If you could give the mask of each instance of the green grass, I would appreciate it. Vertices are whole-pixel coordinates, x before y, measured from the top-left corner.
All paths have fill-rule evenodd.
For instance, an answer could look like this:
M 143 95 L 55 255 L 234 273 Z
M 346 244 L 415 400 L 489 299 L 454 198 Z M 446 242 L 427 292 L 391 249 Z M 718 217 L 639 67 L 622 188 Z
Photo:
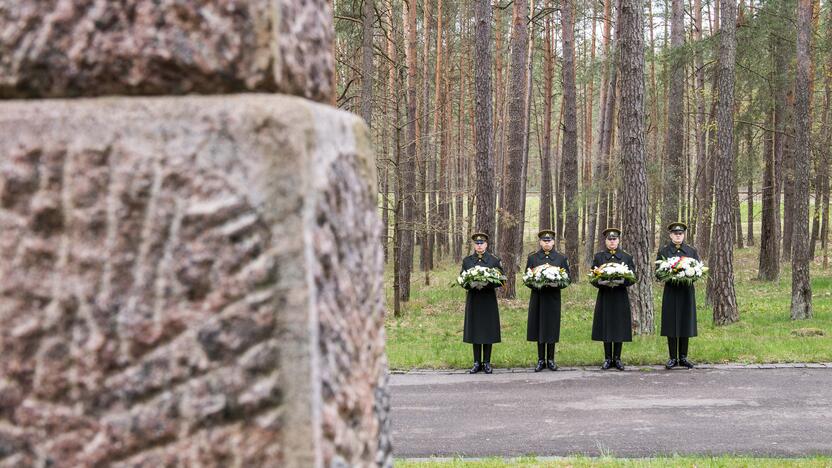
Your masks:
M 606 457 L 595 458 L 581 457 L 569 457 L 553 459 L 539 460 L 533 457 L 527 457 L 506 459 L 502 458 L 489 458 L 477 460 L 465 460 L 460 458 L 447 460 L 412 461 L 404 460 L 396 460 L 395 465 L 404 468 L 427 467 L 460 468 L 523 467 L 616 467 L 649 468 L 689 467 L 704 468 L 739 467 L 769 468 L 792 467 L 832 467 L 832 458 L 828 457 L 803 458 L 789 459 L 724 456 L 718 457 L 688 457 L 674 456 L 643 459 L 629 459 Z
M 695 362 L 724 363 L 832 362 L 832 269 L 824 271 L 817 262 L 811 266 L 814 318 L 804 321 L 790 321 L 791 282 L 789 269 L 786 264 L 778 282 L 759 282 L 756 278 L 758 248 L 735 250 L 735 282 L 741 321 L 732 325 L 717 327 L 712 324 L 712 309 L 705 303 L 704 284 L 697 287 L 698 320 L 699 336 L 691 340 L 690 356 Z M 392 315 L 392 282 L 389 266 L 386 276 L 388 313 L 386 323 L 388 357 L 392 369 L 431 368 L 463 368 L 469 366 L 472 359 L 469 345 L 462 342 L 465 290 L 450 286 L 458 272 L 459 265 L 444 263 L 430 275 L 431 286 L 424 286 L 423 272 L 413 272 L 411 300 L 403 305 L 402 315 L 397 318 Z M 596 290 L 584 281 L 563 290 L 561 338 L 556 351 L 559 365 L 597 365 L 603 356 L 602 345 L 590 339 Z M 492 362 L 496 367 L 529 367 L 536 358 L 535 345 L 525 340 L 529 290 L 519 283 L 518 299 L 500 300 L 502 343 L 494 346 Z M 635 336 L 633 342 L 625 344 L 623 354 L 624 364 L 635 365 L 661 364 L 666 358 L 666 338 L 659 336 L 661 286 L 654 283 L 655 335 Z M 535 245 L 528 243 L 527 252 Z

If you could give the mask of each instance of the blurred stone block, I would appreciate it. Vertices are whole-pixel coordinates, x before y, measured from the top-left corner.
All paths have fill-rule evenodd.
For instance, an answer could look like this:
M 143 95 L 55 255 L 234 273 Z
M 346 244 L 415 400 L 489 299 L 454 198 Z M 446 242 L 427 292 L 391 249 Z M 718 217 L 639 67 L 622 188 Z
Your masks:
M 174 0 L 128 0 L 117 2 L 86 0 L 0 0 L 0 99 L 128 95 L 220 94 L 242 92 L 279 92 L 325 102 L 332 101 L 334 73 L 333 34 L 331 7 L 325 0 L 298 1 L 294 0 L 198 0 L 185 2 Z
M 0 284 L 0 466 L 292 466 L 388 464 L 387 419 L 386 359 L 384 354 L 382 268 L 373 158 L 365 125 L 356 116 L 298 98 L 276 95 L 247 94 L 209 97 L 105 98 L 0 102 Z

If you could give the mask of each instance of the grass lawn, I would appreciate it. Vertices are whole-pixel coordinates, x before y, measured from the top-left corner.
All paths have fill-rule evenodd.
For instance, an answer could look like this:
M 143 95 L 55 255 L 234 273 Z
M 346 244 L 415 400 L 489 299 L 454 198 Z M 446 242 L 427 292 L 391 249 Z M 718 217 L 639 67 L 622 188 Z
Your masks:
M 395 465 L 399 467 L 410 468 L 416 467 L 467 468 L 515 467 L 615 467 L 648 468 L 690 467 L 703 468 L 738 467 L 770 468 L 789 467 L 832 467 L 832 458 L 826 457 L 789 459 L 740 457 L 727 456 L 717 457 L 679 457 L 675 456 L 644 459 L 627 459 L 607 457 L 595 458 L 573 457 L 539 460 L 535 458 L 514 458 L 510 459 L 494 458 L 467 461 L 463 459 L 418 461 L 396 460 Z
M 712 323 L 712 311 L 705 301 L 704 284 L 697 286 L 698 322 L 699 336 L 691 340 L 689 357 L 696 362 L 723 363 L 832 362 L 832 268 L 824 271 L 817 260 L 811 267 L 814 319 L 794 322 L 789 317 L 791 294 L 790 268 L 785 263 L 779 282 L 756 281 L 758 247 L 735 250 L 735 271 L 740 321 L 729 326 L 715 327 Z M 471 346 L 462 342 L 465 290 L 451 286 L 460 268 L 456 264 L 445 263 L 430 274 L 431 286 L 424 286 L 424 273 L 414 271 L 410 302 L 404 303 L 401 317 L 392 317 L 392 279 L 389 265 L 386 275 L 388 315 L 386 320 L 387 350 L 391 369 L 399 370 L 417 368 L 463 368 L 471 365 Z M 584 280 L 563 290 L 561 338 L 557 348 L 557 360 L 560 365 L 598 365 L 603 357 L 602 344 L 590 340 L 596 290 Z M 495 367 L 530 367 L 536 359 L 536 345 L 525 340 L 529 290 L 519 282 L 517 299 L 508 301 L 500 300 L 502 343 L 494 345 L 492 362 Z M 622 358 L 626 365 L 662 364 L 666 359 L 666 338 L 659 336 L 661 285 L 654 283 L 656 335 L 634 337 L 634 342 L 625 344 Z M 534 242 L 526 242 L 526 252 L 534 249 Z

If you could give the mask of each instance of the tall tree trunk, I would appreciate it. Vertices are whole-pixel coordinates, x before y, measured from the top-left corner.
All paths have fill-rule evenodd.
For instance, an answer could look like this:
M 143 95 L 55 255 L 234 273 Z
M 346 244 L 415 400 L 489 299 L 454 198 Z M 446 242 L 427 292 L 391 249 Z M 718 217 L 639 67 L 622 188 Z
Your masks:
M 506 84 L 504 80 L 503 63 L 504 46 L 503 41 L 503 8 L 497 8 L 493 18 L 495 35 L 494 40 L 494 78 L 493 94 L 494 104 L 493 109 L 494 115 L 492 124 L 493 130 L 492 138 L 494 139 L 492 146 L 494 153 L 495 169 L 495 198 L 499 199 L 502 194 L 503 182 L 505 167 L 505 114 Z M 496 237 L 492 241 L 496 241 Z
M 795 175 L 794 171 L 795 157 L 795 147 L 793 122 L 795 118 L 795 99 L 794 90 L 790 87 L 786 94 L 785 126 L 786 132 L 784 139 L 782 173 L 782 184 L 784 212 L 783 217 L 782 251 L 781 256 L 783 261 L 790 261 L 792 257 L 794 219 L 796 211 L 795 203 Z
M 522 240 L 519 231 L 522 205 L 521 196 L 524 155 L 524 136 L 526 129 L 525 95 L 528 69 L 527 64 L 528 28 L 527 24 L 528 5 L 527 0 L 515 0 L 513 4 L 512 34 L 510 40 L 511 55 L 509 69 L 508 117 L 506 163 L 507 161 L 507 177 L 503 182 L 503 196 L 500 200 L 500 210 L 497 253 L 502 258 L 502 263 L 507 279 L 501 295 L 507 298 L 514 298 L 516 294 L 515 287 L 515 277 L 518 266 L 518 254 Z
M 696 110 L 695 115 L 695 121 L 696 175 L 694 181 L 694 200 L 695 212 L 693 227 L 693 237 L 692 241 L 699 245 L 700 229 L 704 229 L 704 224 L 701 220 L 701 209 L 707 197 L 707 163 L 705 117 L 705 83 L 703 59 L 700 44 L 702 40 L 702 5 L 701 0 L 694 0 L 694 18 L 693 29 L 694 41 L 698 44 L 694 49 L 694 62 L 695 70 L 694 77 Z
M 534 56 L 534 40 L 535 36 L 534 23 L 530 21 L 529 26 L 527 46 L 527 68 L 524 97 L 524 107 L 525 125 L 523 149 L 523 157 L 520 198 L 521 199 L 520 220 L 517 248 L 516 254 L 518 259 L 523 259 L 523 243 L 525 230 L 528 174 L 529 151 L 530 147 L 531 116 L 533 96 L 532 91 Z M 535 7 L 534 0 L 530 0 L 529 5 L 530 17 L 534 17 Z
M 435 245 L 432 251 L 431 264 L 433 268 L 433 255 L 441 254 L 445 250 L 448 226 L 447 215 L 447 192 L 445 188 L 447 181 L 447 153 L 446 122 L 447 112 L 445 100 L 445 87 L 443 79 L 444 64 L 443 59 L 443 41 L 442 0 L 438 0 L 436 13 L 437 19 L 436 57 L 434 73 L 434 106 L 433 125 L 431 133 L 435 143 L 434 147 L 439 146 L 439 167 L 432 172 L 433 189 L 431 194 L 434 218 L 430 225 L 434 226 L 432 238 Z M 433 158 L 435 168 L 437 159 Z M 431 151 L 431 155 L 435 155 L 436 151 Z
M 554 72 L 554 45 L 551 15 L 546 15 L 544 32 L 545 37 L 544 72 L 544 124 L 543 147 L 540 153 L 541 177 L 540 201 L 538 215 L 538 225 L 540 229 L 549 229 L 553 228 L 552 217 L 552 174 L 551 170 L 552 108 Z M 546 8 L 551 8 L 552 1 L 548 0 Z
M 475 40 L 475 95 L 476 111 L 475 115 L 476 127 L 476 171 L 477 175 L 476 202 L 476 216 L 477 230 L 493 235 L 495 224 L 495 198 L 493 154 L 492 147 L 492 101 L 491 78 L 492 56 L 490 39 L 491 23 L 491 0 L 475 0 L 476 35 Z
M 764 177 L 762 185 L 762 214 L 758 279 L 768 281 L 774 281 L 779 278 L 780 270 L 779 261 L 780 263 L 779 252 L 780 245 L 779 236 L 779 199 L 777 190 L 775 144 L 775 131 L 767 131 L 764 140 Z M 775 127 L 775 112 L 772 108 L 767 114 L 767 128 L 771 129 Z
M 820 165 L 823 175 L 822 181 L 823 207 L 822 221 L 820 239 L 821 237 L 821 247 L 823 251 L 823 270 L 827 269 L 829 256 L 828 253 L 829 233 L 830 211 L 830 169 L 832 148 L 827 144 L 823 149 L 821 156 L 822 160 Z M 825 80 L 825 97 L 822 129 L 823 141 L 827 142 L 832 141 L 832 129 L 830 125 L 830 108 L 832 108 L 832 50 L 829 49 L 826 67 Z M 827 33 L 827 42 L 832 45 L 832 24 L 832 8 L 828 8 Z
M 406 17 L 404 21 L 406 42 L 405 50 L 407 67 L 407 128 L 406 141 L 407 147 L 405 159 L 397 164 L 400 174 L 399 179 L 401 187 L 402 219 L 398 242 L 399 246 L 399 276 L 400 299 L 407 302 L 410 297 L 410 276 L 413 262 L 414 226 L 416 222 L 416 201 L 417 197 L 415 184 L 417 155 L 416 106 L 417 97 L 416 54 L 417 37 L 416 32 L 416 2 L 407 2 L 403 10 Z
M 716 197 L 716 207 L 713 234 L 713 248 L 711 252 L 711 298 L 713 306 L 713 319 L 715 324 L 723 325 L 739 321 L 739 315 L 734 287 L 733 254 L 736 217 L 733 198 L 735 182 L 734 171 L 733 146 L 734 75 L 736 56 L 736 5 L 734 0 L 720 0 L 721 22 L 717 78 L 717 146 L 715 155 Z
M 465 31 L 460 33 L 460 41 L 458 63 L 457 130 L 456 178 L 455 199 L 454 260 L 458 264 L 462 258 L 464 237 L 463 232 L 463 202 L 465 185 L 464 176 L 466 174 L 463 154 L 467 154 L 467 151 L 463 151 L 463 147 L 466 143 L 464 136 L 466 132 L 463 126 L 464 103 L 466 76 L 465 58 L 470 56 L 470 47 L 463 48 L 463 38 L 467 36 L 468 19 L 463 20 L 463 8 L 459 8 L 457 23 Z
M 754 169 L 756 161 L 752 136 L 752 129 L 751 125 L 745 125 L 745 133 L 747 152 L 747 234 L 746 243 L 749 247 L 755 245 L 755 239 L 753 226 L 754 220 L 754 189 L 753 185 L 754 175 Z
M 732 191 L 733 207 L 735 219 L 735 226 L 736 230 L 735 235 L 735 244 L 737 248 L 743 248 L 742 220 L 741 216 L 739 196 L 739 188 L 737 170 L 737 161 L 739 153 L 739 138 L 733 138 L 732 163 L 734 168 L 733 173 L 734 179 L 732 183 L 733 188 Z M 734 113 L 736 112 L 737 106 L 734 106 Z
M 560 108 L 555 133 L 555 143 L 554 148 L 556 149 L 554 173 L 556 174 L 555 187 L 555 200 L 556 246 L 562 245 L 564 229 L 564 201 L 563 170 L 562 151 L 559 151 L 560 147 L 560 137 L 562 133 L 564 112 L 564 100 L 562 96 L 560 103 Z
M 796 149 L 793 156 L 794 180 L 794 197 L 792 275 L 792 289 L 791 316 L 792 320 L 812 318 L 812 295 L 809 271 L 810 260 L 808 222 L 809 186 L 811 152 L 810 137 L 811 124 L 809 111 L 810 103 L 810 62 L 812 6 L 812 0 L 798 0 L 797 17 L 797 61 L 795 115 Z
M 612 142 L 612 129 L 614 125 L 614 120 L 618 69 L 617 52 L 614 42 L 611 48 L 606 42 L 604 56 L 605 65 L 602 79 L 607 89 L 601 88 L 601 104 L 598 125 L 598 148 L 594 158 L 592 171 L 594 179 L 591 189 L 587 196 L 591 199 L 589 207 L 589 225 L 588 234 L 585 245 L 585 258 L 587 265 L 591 264 L 594 253 L 597 249 L 602 249 L 604 245 L 602 231 L 608 227 L 606 220 L 607 215 L 608 177 L 608 164 Z M 611 8 L 605 7 L 605 14 L 612 14 Z M 609 31 L 605 20 L 605 36 L 609 35 Z M 616 14 L 621 11 L 617 5 L 615 9 Z
M 388 259 L 388 245 L 390 213 L 389 198 L 390 187 L 389 178 L 390 158 L 389 154 L 390 138 L 389 131 L 391 126 L 395 126 L 396 123 L 390 110 L 392 99 L 395 94 L 391 91 L 390 86 L 386 78 L 385 71 L 389 77 L 390 69 L 395 67 L 392 63 L 386 68 L 381 60 L 378 66 L 379 75 L 377 79 L 382 85 L 381 95 L 382 97 L 382 104 L 381 108 L 383 120 L 381 124 L 380 159 L 378 166 L 379 176 L 379 185 L 382 222 L 381 235 L 385 266 Z
M 661 225 L 666 226 L 672 222 L 679 220 L 680 198 L 680 187 L 684 181 L 683 173 L 684 131 L 684 89 L 685 71 L 683 50 L 684 46 L 684 9 L 683 0 L 672 0 L 671 41 L 671 60 L 672 60 L 668 99 L 668 117 L 665 162 Z
M 429 118 L 431 110 L 430 101 L 430 50 L 432 25 L 431 18 L 431 10 L 432 0 L 423 0 L 423 13 L 422 30 L 424 34 L 422 40 L 423 47 L 421 69 L 422 96 L 421 95 L 418 125 L 419 134 L 418 141 L 418 155 L 420 168 L 417 175 L 418 193 L 417 209 L 420 217 L 419 228 L 419 241 L 421 249 L 420 262 L 420 267 L 424 273 L 424 283 L 427 287 L 430 283 L 430 277 L 429 273 L 432 267 L 433 233 L 433 218 L 436 214 L 432 212 L 431 195 L 429 191 L 433 174 L 432 172 L 434 156 L 432 138 L 429 132 Z
M 362 77 L 361 100 L 361 115 L 368 126 L 371 126 L 372 111 L 373 67 L 373 25 L 376 19 L 373 0 L 363 0 L 362 13 Z
M 652 283 L 649 279 L 653 271 L 649 248 L 648 206 L 644 124 L 644 26 L 642 16 L 642 3 L 637 0 L 620 0 L 620 21 L 617 28 L 618 44 L 620 48 L 621 91 L 621 108 L 619 114 L 619 122 L 622 162 L 621 172 L 623 176 L 622 207 L 626 215 L 621 219 L 625 248 L 632 254 L 637 272 L 641 280 L 631 287 L 629 296 L 634 330 L 641 335 L 653 333 L 653 308 Z
M 573 0 L 564 0 L 561 5 L 563 61 L 562 71 L 563 79 L 563 96 L 564 108 L 563 129 L 564 133 L 562 153 L 566 210 L 564 238 L 565 238 L 565 252 L 570 264 L 570 277 L 573 281 L 577 281 L 579 277 L 580 267 L 578 252 L 578 192 L 577 130 L 576 99 L 575 62 L 574 21 L 575 4 Z

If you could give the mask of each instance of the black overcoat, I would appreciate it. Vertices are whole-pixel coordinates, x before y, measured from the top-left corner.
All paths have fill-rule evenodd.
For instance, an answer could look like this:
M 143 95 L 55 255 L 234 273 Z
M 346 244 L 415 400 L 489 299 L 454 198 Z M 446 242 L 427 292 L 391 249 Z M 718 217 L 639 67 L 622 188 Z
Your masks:
M 489 285 L 481 289 L 467 289 L 463 337 L 464 343 L 487 344 L 497 343 L 501 341 L 499 312 L 496 294 L 496 285 Z M 461 272 L 476 266 L 495 267 L 503 271 L 499 258 L 486 251 L 481 257 L 475 253 L 463 259 Z
M 555 343 L 559 341 L 561 317 L 561 288 L 551 287 L 545 287 L 541 289 L 532 288 L 528 310 L 527 331 L 527 340 L 542 343 Z M 542 249 L 528 256 L 526 268 L 533 268 L 546 264 L 563 268 L 568 272 L 569 268 L 567 257 L 553 250 L 546 254 Z
M 662 299 L 661 322 L 661 335 L 672 337 L 697 337 L 697 323 L 695 289 L 693 285 L 677 285 L 665 282 Z M 677 256 L 685 256 L 700 260 L 697 250 L 691 246 L 683 243 L 677 248 L 672 242 L 659 249 L 656 261 Z
M 592 327 L 592 340 L 607 342 L 632 342 L 632 320 L 627 288 L 634 283 L 626 279 L 624 284 L 612 287 L 592 284 L 598 289 Z M 592 266 L 596 267 L 608 263 L 625 263 L 638 278 L 632 255 L 617 249 L 613 255 L 610 251 L 597 252 L 594 256 Z

